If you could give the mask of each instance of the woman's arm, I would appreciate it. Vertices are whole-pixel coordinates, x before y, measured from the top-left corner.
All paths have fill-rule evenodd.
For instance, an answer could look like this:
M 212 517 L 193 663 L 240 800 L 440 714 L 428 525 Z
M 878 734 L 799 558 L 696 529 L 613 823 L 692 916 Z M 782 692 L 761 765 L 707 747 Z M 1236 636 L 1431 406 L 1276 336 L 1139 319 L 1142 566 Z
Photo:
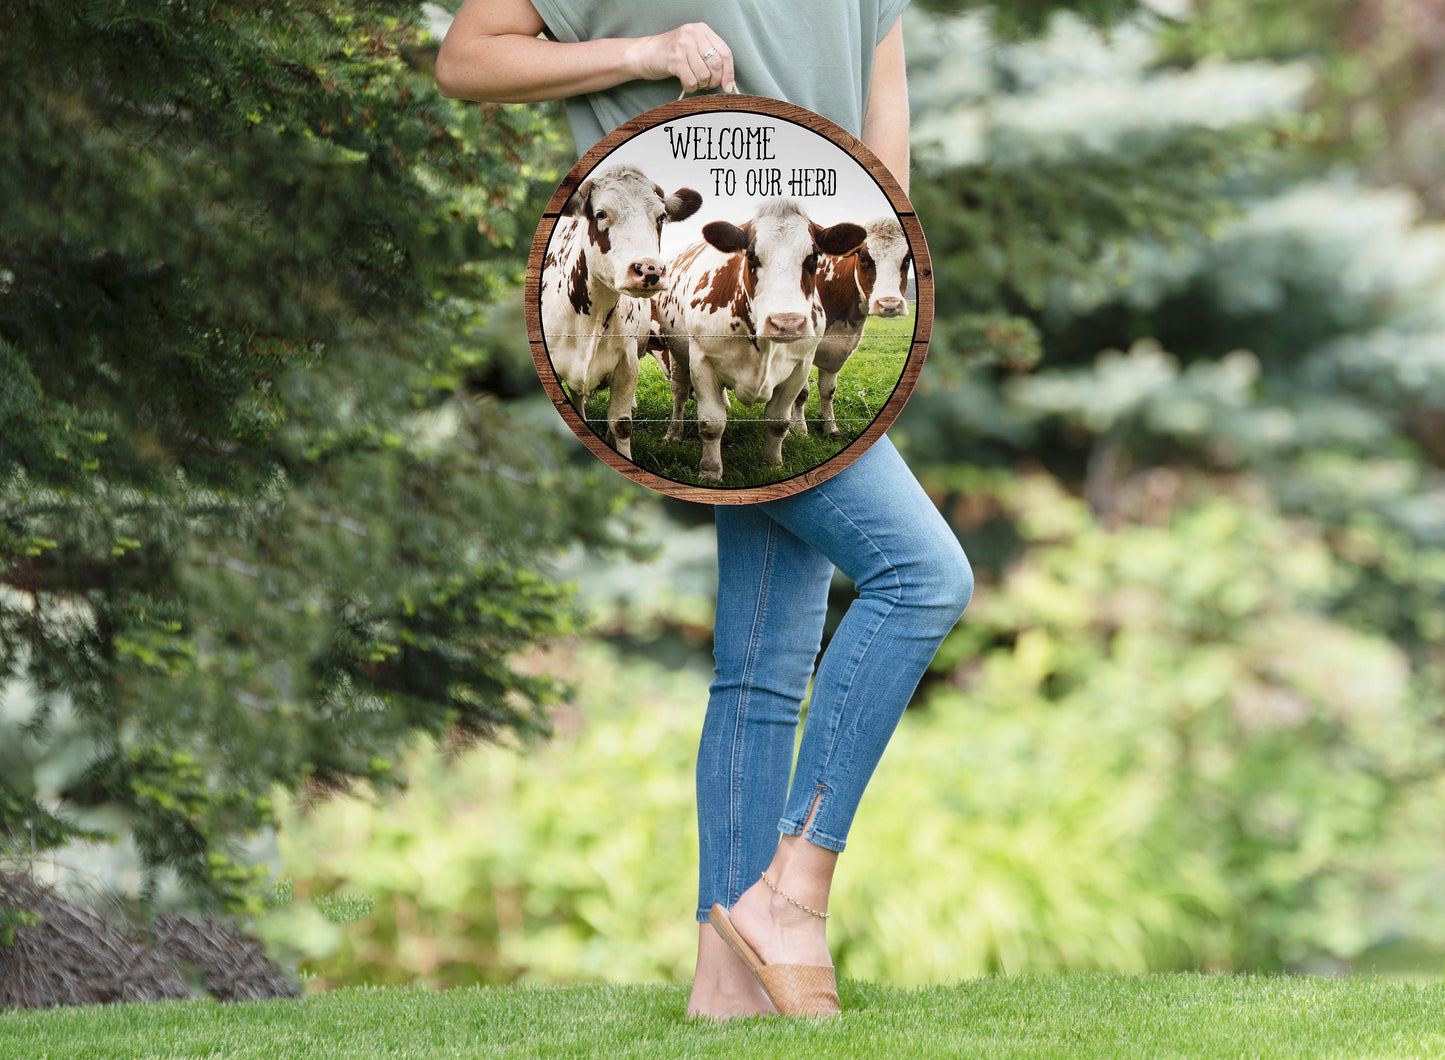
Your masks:
M 909 186 L 909 109 L 901 16 L 876 47 L 870 86 L 861 139 L 885 165 L 907 194 Z
M 719 83 L 727 91 L 734 90 L 732 56 L 725 42 L 704 23 L 691 23 L 661 34 L 635 38 L 609 38 L 573 43 L 539 39 L 545 24 L 528 0 L 464 0 L 438 52 L 434 74 L 439 91 L 447 97 L 494 102 L 537 102 L 606 89 L 629 80 L 677 77 L 688 92 Z M 701 57 L 711 50 L 715 52 L 706 61 Z

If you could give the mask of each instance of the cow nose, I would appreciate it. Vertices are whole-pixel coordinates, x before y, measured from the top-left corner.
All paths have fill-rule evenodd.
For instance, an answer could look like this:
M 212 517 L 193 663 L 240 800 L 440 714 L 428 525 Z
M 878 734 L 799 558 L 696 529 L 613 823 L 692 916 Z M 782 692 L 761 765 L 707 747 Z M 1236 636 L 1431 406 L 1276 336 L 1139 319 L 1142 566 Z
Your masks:
M 876 300 L 876 314 L 885 317 L 902 315 L 905 310 L 906 304 L 902 298 L 894 297 L 884 297 Z
M 775 313 L 769 315 L 765 321 L 764 333 L 767 337 L 784 338 L 799 338 L 803 337 L 807 317 L 800 313 Z
M 629 280 L 632 285 L 647 287 L 655 286 L 660 283 L 665 271 L 665 266 L 660 260 L 650 258 L 633 261 L 629 267 Z

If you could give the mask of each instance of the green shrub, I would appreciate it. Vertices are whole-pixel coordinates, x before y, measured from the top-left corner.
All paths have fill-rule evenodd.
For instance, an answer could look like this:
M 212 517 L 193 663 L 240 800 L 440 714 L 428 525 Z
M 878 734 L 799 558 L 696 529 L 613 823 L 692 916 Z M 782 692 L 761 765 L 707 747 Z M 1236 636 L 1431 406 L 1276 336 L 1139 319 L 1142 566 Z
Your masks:
M 1275 516 L 1246 491 L 1178 508 L 1167 524 L 1099 529 L 1085 507 L 1044 475 L 974 481 L 970 496 L 1025 535 L 1023 554 L 996 584 L 985 584 L 934 663 L 947 679 L 933 682 L 901 723 L 862 804 L 835 880 L 829 938 L 841 974 L 908 985 L 1004 970 L 1306 967 L 1321 959 L 1351 960 L 1372 945 L 1406 936 L 1437 947 L 1445 936 L 1429 885 L 1440 873 L 1445 798 L 1438 707 L 1429 707 L 1397 647 L 1323 618 L 1324 607 L 1348 586 L 1317 532 Z M 710 674 L 619 658 L 609 646 L 584 641 L 549 662 L 582 689 L 553 742 L 525 754 L 494 747 L 469 752 L 448 771 L 425 745 L 408 759 L 412 790 L 377 807 L 355 800 L 324 805 L 308 820 L 286 817 L 281 841 L 288 869 L 313 889 L 346 884 L 378 897 L 374 915 L 316 946 L 314 967 L 331 981 L 528 981 L 688 979 L 695 954 L 696 840 L 693 769 Z

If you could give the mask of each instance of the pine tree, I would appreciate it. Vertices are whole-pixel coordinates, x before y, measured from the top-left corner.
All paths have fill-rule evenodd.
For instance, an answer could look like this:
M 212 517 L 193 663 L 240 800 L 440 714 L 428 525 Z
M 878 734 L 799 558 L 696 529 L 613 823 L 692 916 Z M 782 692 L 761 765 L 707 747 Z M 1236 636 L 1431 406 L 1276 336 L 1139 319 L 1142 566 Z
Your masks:
M 526 355 L 525 333 L 487 320 L 519 287 L 527 243 L 563 157 L 556 113 L 539 108 L 466 106 L 440 97 L 429 76 L 435 43 L 415 6 L 395 0 L 253 4 L 191 0 L 18 0 L 0 12 L 7 57 L 0 69 L 0 677 L 10 734 L 0 762 L 0 834 L 8 851 L 44 850 L 97 831 L 132 843 L 143 874 L 141 903 L 258 912 L 265 864 L 248 864 L 247 845 L 272 824 L 275 793 L 398 787 L 395 754 L 413 733 L 447 734 L 456 743 L 543 735 L 564 684 L 514 667 L 512 653 L 578 625 L 571 587 L 549 575 L 551 558 L 563 546 L 626 550 L 626 482 L 509 407 Z
M 1036 43 L 999 45 L 972 19 L 953 19 L 919 35 L 919 135 L 941 146 L 921 151 L 934 173 L 918 196 L 931 242 L 943 244 L 938 285 L 958 296 L 944 300 L 922 392 L 902 425 L 939 464 L 1035 458 L 1078 487 L 1107 520 L 1115 487 L 1127 473 L 1163 464 L 1263 475 L 1284 508 L 1336 528 L 1342 559 L 1356 569 L 1355 587 L 1336 601 L 1340 616 L 1396 639 L 1430 673 L 1444 661 L 1431 647 L 1445 628 L 1445 585 L 1434 572 L 1445 531 L 1440 489 L 1442 393 L 1438 361 L 1445 344 L 1445 231 L 1425 222 L 1426 204 L 1410 189 L 1369 187 L 1344 116 L 1361 59 L 1327 34 L 1340 20 L 1340 6 L 1321 0 L 1313 15 L 1211 2 L 1196 20 L 1166 25 L 1151 17 L 1119 24 L 1108 40 L 1065 15 Z M 1039 362 L 1037 372 L 1005 378 L 989 357 Z M 954 86 L 960 65 L 974 72 L 979 86 L 961 106 Z M 941 60 L 972 40 L 976 62 L 951 66 Z M 1304 63 L 1295 27 L 1302 17 L 1313 26 Z M 1381 549 L 1410 557 L 1394 565 L 1380 560 Z

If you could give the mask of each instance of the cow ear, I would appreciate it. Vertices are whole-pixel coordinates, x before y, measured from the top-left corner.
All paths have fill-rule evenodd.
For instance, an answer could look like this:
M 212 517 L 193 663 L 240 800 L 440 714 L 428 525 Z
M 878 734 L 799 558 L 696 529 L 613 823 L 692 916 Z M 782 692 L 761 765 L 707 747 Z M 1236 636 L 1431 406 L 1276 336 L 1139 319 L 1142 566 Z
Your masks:
M 673 222 L 681 221 L 695 214 L 702 204 L 702 196 L 695 190 L 685 187 L 679 189 L 671 196 L 665 198 L 665 207 L 667 219 Z
M 703 226 L 702 233 L 705 240 L 715 248 L 725 253 L 741 252 L 747 249 L 749 240 L 748 234 L 744 229 L 725 221 L 712 221 Z
M 825 236 L 826 228 L 810 220 L 809 225 L 810 236 L 813 242 L 813 254 L 827 253 L 831 256 L 843 258 L 856 256 L 863 248 L 863 243 L 841 254 L 835 254 L 824 249 L 822 242 Z
M 856 250 L 866 241 L 867 233 L 863 227 L 849 222 L 841 222 L 815 233 L 815 239 L 822 252 L 838 256 L 845 255 Z
M 562 212 L 564 215 L 579 216 L 584 216 L 593 185 L 592 179 L 588 178 L 578 185 L 564 205 Z

